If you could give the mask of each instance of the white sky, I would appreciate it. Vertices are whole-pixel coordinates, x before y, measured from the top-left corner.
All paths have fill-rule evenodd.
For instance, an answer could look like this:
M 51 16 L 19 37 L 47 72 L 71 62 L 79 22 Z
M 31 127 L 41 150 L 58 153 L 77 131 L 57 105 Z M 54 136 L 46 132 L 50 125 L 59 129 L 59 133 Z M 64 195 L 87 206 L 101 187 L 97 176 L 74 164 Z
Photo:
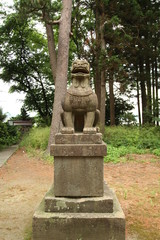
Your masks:
M 6 83 L 4 83 L 1 79 L 0 81 L 0 107 L 2 107 L 3 111 L 3 113 L 6 113 L 8 117 L 9 118 L 17 115 L 20 114 L 20 110 L 23 104 L 23 100 L 25 95 L 21 93 L 22 94 L 16 93 L 10 93 L 8 92 L 10 87 L 10 85 Z

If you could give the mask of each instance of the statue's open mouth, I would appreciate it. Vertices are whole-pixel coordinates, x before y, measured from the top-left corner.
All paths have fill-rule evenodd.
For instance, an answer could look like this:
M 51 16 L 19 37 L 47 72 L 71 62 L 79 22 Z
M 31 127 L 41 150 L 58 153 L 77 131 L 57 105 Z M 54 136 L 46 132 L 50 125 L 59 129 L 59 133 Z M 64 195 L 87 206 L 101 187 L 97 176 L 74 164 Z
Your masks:
M 76 66 L 78 67 L 74 67 L 74 70 L 73 68 L 72 73 L 80 73 L 78 72 L 85 73 L 89 73 L 89 70 L 85 68 L 84 68 L 81 66 Z

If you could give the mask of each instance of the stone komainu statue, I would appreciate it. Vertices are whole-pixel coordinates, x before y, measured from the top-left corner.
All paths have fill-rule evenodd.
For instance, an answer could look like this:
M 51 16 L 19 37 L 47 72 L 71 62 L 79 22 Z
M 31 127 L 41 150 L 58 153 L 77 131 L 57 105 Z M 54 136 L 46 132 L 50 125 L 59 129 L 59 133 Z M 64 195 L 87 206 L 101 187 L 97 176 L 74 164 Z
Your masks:
M 99 131 L 97 125 L 99 121 L 99 110 L 97 109 L 98 105 L 97 95 L 93 92 L 90 86 L 90 74 L 89 63 L 85 60 L 75 60 L 72 65 L 72 84 L 67 91 L 67 92 L 62 103 L 62 107 L 64 111 L 61 116 L 62 116 L 62 121 L 64 125 L 64 128 L 62 128 L 62 133 L 72 133 L 76 132 L 91 133 L 95 133 Z

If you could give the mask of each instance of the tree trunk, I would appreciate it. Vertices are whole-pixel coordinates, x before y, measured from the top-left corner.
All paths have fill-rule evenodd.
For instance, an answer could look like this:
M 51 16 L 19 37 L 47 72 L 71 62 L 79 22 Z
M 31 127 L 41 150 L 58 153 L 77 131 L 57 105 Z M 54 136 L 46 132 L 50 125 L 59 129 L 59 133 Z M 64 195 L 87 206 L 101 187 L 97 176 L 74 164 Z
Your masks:
M 54 83 L 56 80 L 56 74 L 57 62 L 57 58 L 56 54 L 55 47 L 54 35 L 52 26 L 48 24 L 46 24 L 46 28 L 48 43 L 48 48 L 50 59 L 50 63 L 53 77 Z
M 103 27 L 104 23 L 104 16 L 102 16 L 101 31 L 101 47 L 102 55 L 101 72 L 101 86 L 100 84 L 101 93 L 100 110 L 100 124 L 101 124 L 100 126 L 102 134 L 104 134 L 105 128 L 105 108 L 106 92 L 106 85 L 105 68 L 105 50 L 106 46 L 105 48 L 104 30 L 104 25 Z
M 151 83 L 150 68 L 150 63 L 149 58 L 150 57 L 146 56 L 146 73 L 147 89 L 147 122 L 151 123 L 152 121 L 152 108 L 151 93 Z
M 105 70 L 101 71 L 101 95 L 100 110 L 100 126 L 102 134 L 104 134 L 105 128 L 105 107 L 106 91 L 106 85 L 105 87 L 106 83 L 105 76 L 105 71 L 103 71 Z
M 105 72 L 106 68 L 105 63 L 105 52 L 106 46 L 105 48 L 104 29 L 104 17 L 105 17 L 104 13 L 103 2 L 96 1 L 96 46 L 96 71 L 95 88 L 98 99 L 100 114 L 100 127 L 102 134 L 104 133 L 105 129 L 105 109 L 106 89 L 106 83 Z M 101 5 L 101 7 L 98 6 Z M 101 59 L 101 63 L 100 61 Z
M 155 98 L 155 70 L 154 63 L 154 59 L 152 59 L 152 90 L 153 102 L 152 100 L 153 104 L 153 115 L 154 119 L 153 122 L 155 126 L 156 109 L 155 104 L 156 101 Z
M 95 74 L 95 90 L 98 100 L 98 108 L 100 111 L 101 101 L 101 79 L 100 68 L 99 64 L 101 51 L 100 46 L 101 41 L 100 28 L 100 17 L 99 10 L 96 6 L 96 14 L 95 12 L 96 18 L 96 48 L 95 65 L 95 70 L 94 68 Z
M 141 126 L 141 115 L 140 104 L 140 100 L 139 87 L 139 77 L 138 66 L 136 66 L 136 70 L 137 80 L 137 100 L 138 112 L 139 122 L 139 126 Z
M 158 85 L 158 68 L 157 59 L 155 59 L 155 78 L 156 92 L 156 117 L 158 120 L 159 116 L 159 103 L 158 100 L 159 102 L 158 88 L 159 90 Z M 157 119 L 157 126 L 159 126 L 159 122 Z
M 50 59 L 50 63 L 52 72 L 53 79 L 55 83 L 56 77 L 56 72 L 57 62 L 57 58 L 56 54 L 55 45 L 54 34 L 52 25 L 48 24 L 47 22 L 49 21 L 49 17 L 45 10 L 43 12 L 43 17 L 45 21 L 46 32 L 47 34 L 48 46 L 48 50 Z
M 113 79 L 113 73 L 110 73 L 109 80 L 109 89 L 110 103 L 110 125 L 113 126 L 115 125 L 115 104 L 114 97 L 113 82 L 114 82 Z
M 64 0 L 62 1 L 63 7 L 62 5 L 61 20 L 59 26 L 59 33 L 58 46 L 57 67 L 56 74 L 55 91 L 53 109 L 52 121 L 51 126 L 50 135 L 48 144 L 48 148 L 49 150 L 51 144 L 55 142 L 55 134 L 59 132 L 61 123 L 61 119 L 60 115 L 62 111 L 62 108 L 61 103 L 63 99 L 66 92 L 67 86 L 67 78 L 68 66 L 69 46 L 69 40 L 71 25 L 71 18 L 72 4 L 72 0 Z
M 144 73 L 144 68 L 143 63 L 144 65 L 142 58 L 140 58 L 139 68 L 140 70 L 140 78 L 141 88 L 142 104 L 142 123 L 143 125 L 147 123 L 146 113 L 147 109 L 147 105 L 146 90 L 145 84 Z

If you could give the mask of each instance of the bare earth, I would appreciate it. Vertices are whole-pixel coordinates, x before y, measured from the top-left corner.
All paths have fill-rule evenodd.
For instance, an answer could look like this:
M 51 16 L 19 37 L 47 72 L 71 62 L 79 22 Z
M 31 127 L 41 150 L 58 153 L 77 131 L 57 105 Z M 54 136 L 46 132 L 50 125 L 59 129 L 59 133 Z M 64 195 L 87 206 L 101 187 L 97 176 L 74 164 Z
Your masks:
M 104 169 L 104 173 L 105 179 L 110 186 L 115 189 L 118 197 L 126 216 L 127 232 L 126 230 L 127 240 L 160 240 L 160 159 L 148 154 L 146 155 L 131 155 L 127 157 L 132 161 L 125 163 L 115 164 L 105 164 Z M 23 149 L 19 149 L 0 170 L 0 240 L 24 240 L 25 233 L 31 228 L 32 216 L 36 207 L 40 202 L 45 194 L 52 184 L 53 180 L 53 166 L 45 163 L 39 159 L 28 157 Z

